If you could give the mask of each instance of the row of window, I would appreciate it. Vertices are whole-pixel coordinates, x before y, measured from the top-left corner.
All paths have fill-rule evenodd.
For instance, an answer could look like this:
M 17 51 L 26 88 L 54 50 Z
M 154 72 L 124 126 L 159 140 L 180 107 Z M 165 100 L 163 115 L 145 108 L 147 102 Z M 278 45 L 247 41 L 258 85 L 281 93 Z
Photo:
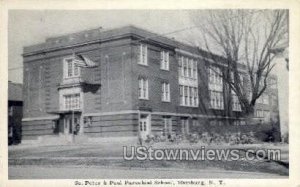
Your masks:
M 180 120 L 180 124 L 181 132 L 184 134 L 189 134 L 190 132 L 190 125 L 192 125 L 194 127 L 198 126 L 199 123 L 198 122 L 197 118 L 193 118 L 191 122 L 192 123 L 190 123 L 188 118 L 183 118 L 181 119 Z M 163 122 L 164 126 L 163 131 L 164 135 L 170 135 L 172 132 L 172 118 L 169 116 L 164 116 L 163 118 Z
M 199 102 L 198 89 L 197 87 L 186 86 L 180 85 L 180 105 L 183 106 L 188 106 L 197 107 Z M 149 99 L 149 94 L 148 79 L 144 78 L 140 78 L 139 81 L 139 99 Z M 170 102 L 171 98 L 170 97 L 170 84 L 165 82 L 161 84 L 161 91 L 162 101 L 166 102 Z
M 197 79 L 197 61 L 194 60 L 187 57 L 181 56 L 179 59 L 179 75 L 183 77 L 194 78 L 192 79 Z M 164 70 L 169 70 L 170 66 L 170 56 L 169 52 L 165 51 L 161 51 L 160 54 L 160 68 Z M 148 65 L 148 59 L 147 54 L 148 56 L 148 50 L 147 45 L 141 43 L 139 53 L 139 58 L 138 63 L 142 65 Z
M 149 99 L 149 92 L 148 79 L 144 78 L 139 78 L 139 85 L 138 89 L 139 95 L 139 99 Z M 162 101 L 169 102 L 170 102 L 170 84 L 165 82 L 161 84 L 161 91 Z
M 270 116 L 270 111 L 266 110 L 257 109 L 256 112 L 256 117 L 260 117 L 269 118 Z
M 139 52 L 139 56 L 138 54 L 139 58 L 138 63 L 142 65 L 146 65 L 147 67 L 148 63 L 148 49 L 147 45 L 143 44 L 141 44 L 140 47 Z M 164 70 L 169 70 L 169 52 L 165 51 L 161 51 L 160 56 L 160 68 Z
M 234 122 L 233 120 L 233 125 L 238 126 L 242 125 L 246 125 L 246 124 L 245 120 L 235 120 Z
M 198 89 L 199 88 L 195 87 L 181 85 L 179 86 L 180 90 L 180 105 L 183 106 L 197 107 L 199 102 Z
M 212 120 L 208 123 L 212 126 L 223 126 L 225 124 L 223 120 Z M 236 126 L 245 125 L 246 125 L 246 124 L 245 120 L 234 120 L 232 123 L 232 125 Z

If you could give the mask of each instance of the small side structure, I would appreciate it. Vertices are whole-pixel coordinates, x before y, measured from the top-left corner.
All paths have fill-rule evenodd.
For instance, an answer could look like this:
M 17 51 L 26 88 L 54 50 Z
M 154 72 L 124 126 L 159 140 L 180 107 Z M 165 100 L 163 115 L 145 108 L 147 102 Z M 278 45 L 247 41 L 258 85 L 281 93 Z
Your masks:
M 18 83 L 14 83 L 10 81 L 8 83 L 8 143 L 9 145 L 22 143 L 21 142 L 21 134 L 22 126 L 21 128 L 22 123 L 23 109 L 22 88 L 22 84 Z

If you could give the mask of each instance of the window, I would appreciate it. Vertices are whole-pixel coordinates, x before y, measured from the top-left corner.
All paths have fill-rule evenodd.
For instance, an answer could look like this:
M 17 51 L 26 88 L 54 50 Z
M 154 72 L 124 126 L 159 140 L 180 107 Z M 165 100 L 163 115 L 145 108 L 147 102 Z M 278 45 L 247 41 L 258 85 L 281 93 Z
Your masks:
M 268 105 L 269 103 L 269 95 L 265 94 L 263 94 L 263 104 L 264 104 Z
M 139 81 L 139 99 L 148 99 L 148 80 L 144 78 L 140 78 Z
M 184 76 L 183 63 L 183 57 L 181 56 L 180 58 L 179 56 L 178 67 L 179 76 Z
M 223 88 L 223 84 L 222 75 L 221 69 L 218 67 L 212 66 L 208 68 L 208 76 L 209 82 L 208 84 L 209 88 L 210 104 L 210 108 L 214 109 L 223 110 L 224 108 Z
M 184 86 L 184 97 L 185 97 L 184 101 L 185 105 L 189 105 L 188 101 L 189 95 L 188 90 L 189 92 L 188 86 Z
M 256 117 L 263 117 L 264 113 L 263 115 L 263 111 L 258 109 L 257 111 L 256 109 Z
M 241 111 L 241 106 L 237 95 L 235 93 L 233 94 L 232 95 L 232 110 L 235 111 Z
M 65 95 L 63 96 L 64 100 L 64 108 L 65 110 L 69 110 L 80 109 L 80 94 L 78 93 L 76 94 L 71 94 Z
M 182 106 L 197 107 L 198 105 L 198 89 L 197 87 L 193 87 L 189 86 L 180 85 L 180 105 Z
M 269 121 L 271 116 L 270 115 L 270 111 L 266 110 L 264 110 L 264 117 L 263 115 L 264 119 L 265 122 Z
M 189 98 L 190 98 L 189 102 L 190 106 L 194 106 L 194 98 L 193 100 L 194 94 L 194 89 L 191 87 L 189 87 Z
M 162 83 L 162 101 L 169 102 L 170 102 L 170 84 L 168 83 Z
M 208 68 L 209 72 L 208 70 L 209 84 L 209 89 L 211 90 L 222 91 L 223 93 L 223 81 L 221 69 L 218 67 L 212 66 Z
M 169 70 L 169 52 L 162 51 L 161 54 L 161 69 L 165 70 Z
M 257 100 L 257 103 L 261 104 L 265 104 L 268 105 L 269 103 L 269 95 L 266 94 L 266 93 L 264 93 L 262 94 L 261 95 Z
M 182 134 L 186 134 L 184 135 L 189 134 L 189 122 L 187 118 L 181 118 L 181 128 Z
M 272 103 L 272 105 L 277 106 L 278 104 L 277 95 L 271 95 Z
M 198 88 L 194 88 L 194 105 L 197 106 L 198 106 L 198 101 L 199 103 L 198 98 Z
M 180 87 L 180 105 L 184 105 L 185 101 L 184 103 L 184 86 L 180 85 L 179 89 Z
M 187 77 L 188 77 L 188 58 L 183 58 L 184 59 L 183 66 L 184 70 L 183 73 L 184 71 L 184 76 Z
M 187 57 L 181 56 L 179 57 L 178 68 L 179 76 L 180 76 L 192 79 L 197 79 L 197 61 L 194 60 Z
M 192 61 L 191 60 L 187 58 L 188 72 L 187 78 L 188 77 L 193 77 L 192 74 Z
M 147 53 L 148 49 L 147 46 L 145 44 L 141 44 L 140 46 L 139 55 L 139 59 L 138 63 L 144 65 L 148 65 L 147 58 L 148 58 L 147 55 L 148 51 Z
M 197 79 L 197 75 L 198 77 L 197 72 L 197 61 L 192 61 L 193 65 L 193 76 L 196 80 Z
M 269 78 L 269 83 L 268 83 L 270 87 L 270 88 L 275 89 L 277 89 L 277 80 L 274 78 Z
M 13 106 L 9 106 L 8 112 L 9 116 L 13 116 L 14 110 L 13 109 L 14 107 Z
M 241 121 L 239 120 L 234 120 L 233 125 L 238 126 L 242 125 L 241 124 Z
M 192 127 L 198 127 L 199 126 L 199 122 L 197 118 L 193 118 L 192 121 Z
M 164 132 L 163 130 L 164 134 L 165 135 L 170 135 L 172 132 L 172 118 L 168 116 L 164 116 L 163 118 L 164 126 Z
M 179 59 L 179 64 L 178 69 L 179 73 L 180 97 L 180 105 L 182 106 L 193 107 L 197 107 L 198 105 L 198 92 L 197 65 L 197 61 L 188 57 L 180 56 Z
M 224 109 L 224 105 L 223 92 L 215 91 L 211 90 L 209 91 L 210 93 L 210 108 L 215 109 Z
M 72 58 L 68 58 L 64 59 L 64 77 L 66 78 L 70 78 L 79 77 L 80 75 L 80 68 L 77 66 Z

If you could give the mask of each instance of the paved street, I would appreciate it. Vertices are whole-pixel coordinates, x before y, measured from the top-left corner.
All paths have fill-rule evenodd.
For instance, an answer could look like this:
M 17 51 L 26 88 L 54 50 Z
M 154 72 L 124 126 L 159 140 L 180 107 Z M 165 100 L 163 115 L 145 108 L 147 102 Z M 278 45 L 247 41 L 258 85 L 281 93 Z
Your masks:
M 9 179 L 90 179 L 94 178 L 101 179 L 109 179 L 116 178 L 131 179 L 135 178 L 144 179 L 149 179 L 153 178 L 160 179 L 169 179 L 192 178 L 258 178 L 287 178 L 287 176 L 282 176 L 274 174 L 261 173 L 255 172 L 244 172 L 230 171 L 209 169 L 205 170 L 193 170 L 171 169 L 134 169 L 116 168 L 94 167 L 81 167 L 69 166 L 65 167 L 51 166 L 11 166 L 9 169 Z
M 248 160 L 234 161 L 194 161 L 190 160 L 184 161 L 177 160 L 173 161 L 160 161 L 156 160 L 152 161 L 147 160 L 145 161 L 127 161 L 123 159 L 123 145 L 112 143 L 106 143 L 102 144 L 92 144 L 80 145 L 76 144 L 64 145 L 35 145 L 33 146 L 25 145 L 9 147 L 9 177 L 13 179 L 22 178 L 81 178 L 132 178 L 129 176 L 137 176 L 140 178 L 209 178 L 217 177 L 238 178 L 279 178 L 288 176 L 288 167 L 279 163 L 271 161 L 246 161 Z M 288 165 L 288 151 L 287 146 L 277 145 L 276 146 L 267 144 L 267 145 L 232 146 L 224 145 L 213 145 L 207 146 L 207 149 L 245 149 L 276 148 L 282 150 L 283 158 Z M 183 144 L 175 145 L 172 144 L 168 145 L 154 145 L 158 148 L 166 148 L 191 149 L 198 149 L 203 145 L 195 145 Z

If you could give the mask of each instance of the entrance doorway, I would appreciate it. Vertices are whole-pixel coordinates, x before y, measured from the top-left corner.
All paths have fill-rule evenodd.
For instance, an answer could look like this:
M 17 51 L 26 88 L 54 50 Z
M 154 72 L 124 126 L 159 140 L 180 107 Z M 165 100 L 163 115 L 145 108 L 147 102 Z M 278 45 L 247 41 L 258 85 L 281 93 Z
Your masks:
M 66 115 L 64 119 L 64 134 L 68 135 L 70 134 L 74 134 L 75 130 L 76 132 L 76 128 L 79 124 L 80 126 L 80 117 L 77 113 L 77 115 L 73 114 L 75 115 Z
M 150 126 L 150 115 L 148 114 L 142 114 L 140 115 L 139 124 L 139 130 L 140 136 L 143 140 L 147 139 L 147 135 L 149 135 L 151 131 Z

